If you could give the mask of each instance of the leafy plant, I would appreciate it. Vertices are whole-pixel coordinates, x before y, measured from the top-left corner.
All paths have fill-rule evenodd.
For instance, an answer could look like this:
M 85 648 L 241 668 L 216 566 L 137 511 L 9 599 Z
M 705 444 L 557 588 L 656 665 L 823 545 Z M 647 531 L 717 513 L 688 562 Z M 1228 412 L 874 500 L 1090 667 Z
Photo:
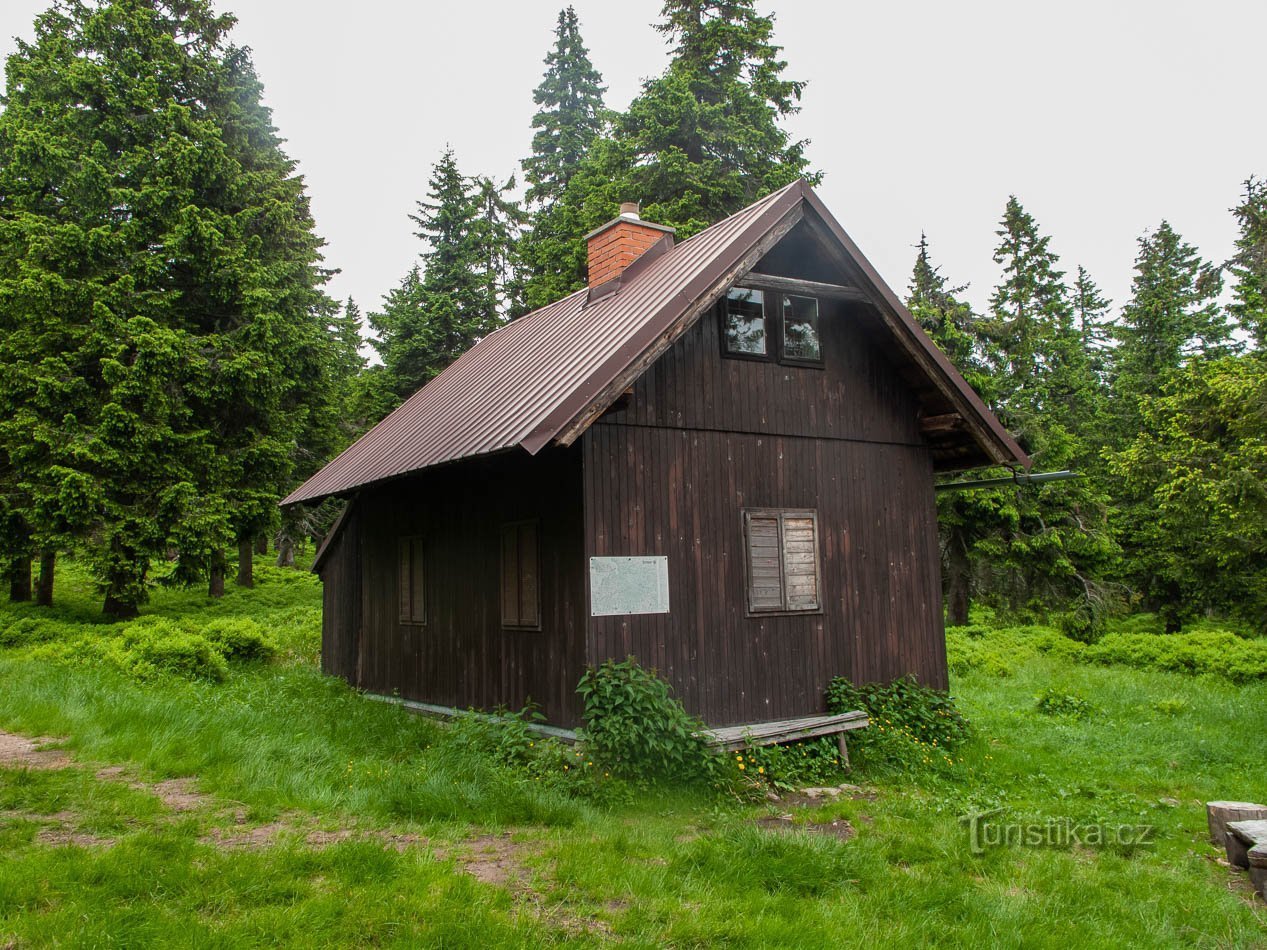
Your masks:
M 705 724 L 690 715 L 671 694 L 669 685 L 652 671 L 642 668 L 632 656 L 621 662 L 610 660 L 585 672 L 576 690 L 584 700 L 584 742 L 596 761 L 614 773 L 639 782 L 669 781 L 704 782 L 720 776 L 720 759 L 704 737 Z
M 737 770 L 744 772 L 747 777 L 765 781 L 776 788 L 785 790 L 822 783 L 839 775 L 844 767 L 835 737 L 820 737 L 785 744 L 750 747 L 733 757 Z
M 1093 705 L 1083 698 L 1072 694 L 1064 693 L 1053 687 L 1049 687 L 1036 697 L 1036 709 L 1045 715 L 1078 719 L 1085 719 L 1090 717 L 1094 710 Z
M 835 713 L 859 710 L 866 711 L 871 721 L 870 727 L 850 734 L 850 743 L 861 764 L 872 763 L 906 770 L 940 762 L 954 764 L 949 753 L 971 737 L 971 727 L 947 693 L 921 685 L 912 677 L 905 677 L 886 684 L 876 683 L 857 685 L 842 677 L 831 680 L 826 693 L 828 711 Z

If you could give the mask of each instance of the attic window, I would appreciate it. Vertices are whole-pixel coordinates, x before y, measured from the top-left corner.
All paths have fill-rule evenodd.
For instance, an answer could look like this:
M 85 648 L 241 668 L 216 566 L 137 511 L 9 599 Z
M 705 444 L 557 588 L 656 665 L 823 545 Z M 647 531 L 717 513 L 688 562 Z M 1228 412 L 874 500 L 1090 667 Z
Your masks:
M 773 509 L 749 509 L 744 511 L 745 541 L 747 568 L 747 606 L 750 614 L 807 612 L 819 610 L 820 604 L 817 516 L 815 510 Z
M 783 331 L 781 357 L 785 361 L 820 363 L 822 359 L 819 335 L 819 313 L 818 300 L 812 297 L 785 295 L 782 299 Z
M 769 355 L 764 293 L 759 290 L 736 287 L 727 292 L 725 303 L 724 341 L 727 354 L 754 357 L 765 357 Z

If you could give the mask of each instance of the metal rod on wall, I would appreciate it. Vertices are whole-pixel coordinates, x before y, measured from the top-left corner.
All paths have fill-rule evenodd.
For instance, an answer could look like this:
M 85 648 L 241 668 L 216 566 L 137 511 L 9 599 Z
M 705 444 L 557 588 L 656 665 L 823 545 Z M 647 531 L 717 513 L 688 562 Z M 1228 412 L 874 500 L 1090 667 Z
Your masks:
M 969 490 L 973 489 L 1017 485 L 1028 485 L 1067 480 L 1081 477 L 1079 473 L 1065 470 L 1056 472 L 1036 473 L 1015 473 L 1009 477 L 964 481 L 935 485 L 936 492 Z

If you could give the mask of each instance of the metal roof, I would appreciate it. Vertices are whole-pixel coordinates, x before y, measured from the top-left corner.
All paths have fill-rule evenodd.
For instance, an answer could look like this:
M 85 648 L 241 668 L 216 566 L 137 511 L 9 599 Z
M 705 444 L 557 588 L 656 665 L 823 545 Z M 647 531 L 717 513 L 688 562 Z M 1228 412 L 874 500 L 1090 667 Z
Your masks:
M 803 181 L 797 181 L 654 257 L 654 248 L 627 271 L 618 290 L 593 300 L 585 289 L 501 327 L 473 347 L 281 502 L 285 505 L 322 498 L 440 464 L 521 447 L 533 455 L 573 427 L 632 366 L 672 343 L 671 331 L 707 294 L 721 292 L 716 285 L 792 213 L 809 206 L 837 235 L 876 291 L 909 332 L 903 343 L 917 347 L 936 361 L 939 389 L 953 390 L 993 446 L 992 459 L 1029 464 L 1026 456 L 911 317 Z

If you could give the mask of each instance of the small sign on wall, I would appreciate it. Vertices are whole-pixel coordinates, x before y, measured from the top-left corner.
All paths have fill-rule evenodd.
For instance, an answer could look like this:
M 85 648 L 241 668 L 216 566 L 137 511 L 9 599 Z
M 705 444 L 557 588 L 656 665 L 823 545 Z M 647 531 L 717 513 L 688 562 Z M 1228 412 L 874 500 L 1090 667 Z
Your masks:
M 590 579 L 591 615 L 596 617 L 631 614 L 657 614 L 669 612 L 669 591 L 667 565 L 667 556 L 642 556 L 638 557 L 590 557 Z

